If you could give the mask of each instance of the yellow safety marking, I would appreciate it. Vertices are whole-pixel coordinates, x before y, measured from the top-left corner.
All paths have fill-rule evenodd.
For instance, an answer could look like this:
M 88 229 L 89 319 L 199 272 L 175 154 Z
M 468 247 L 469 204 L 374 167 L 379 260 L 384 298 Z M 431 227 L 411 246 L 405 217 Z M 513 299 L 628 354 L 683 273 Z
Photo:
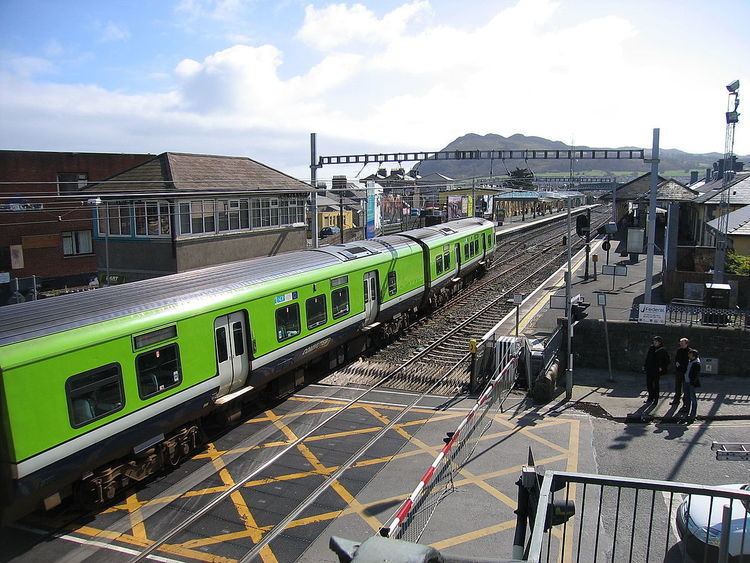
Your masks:
M 144 540 L 148 540 L 140 508 L 141 503 L 137 498 L 137 493 L 135 493 L 126 497 L 125 506 L 129 513 L 130 524 L 132 529 L 132 535 L 137 538 Z
M 484 537 L 498 533 L 506 530 L 511 529 L 515 526 L 516 520 L 512 519 L 507 521 L 476 530 L 429 544 L 434 548 L 438 550 L 445 549 Z
M 541 437 L 536 435 L 526 427 L 521 426 L 517 432 L 552 449 L 553 449 L 562 453 L 567 452 L 569 450 Z M 502 420 L 498 420 L 499 423 L 506 426 L 512 426 L 512 423 Z M 571 421 L 574 419 L 566 419 Z M 517 424 L 515 427 L 518 428 Z
M 84 536 L 103 538 L 120 541 L 120 542 L 142 548 L 146 548 L 153 544 L 152 540 L 146 541 L 134 537 L 128 534 L 122 534 L 105 530 L 101 530 L 88 526 L 82 526 L 78 528 L 70 528 L 70 532 L 79 533 Z M 237 560 L 201 552 L 185 548 L 179 545 L 164 544 L 159 547 L 159 551 L 197 560 L 213 563 L 236 563 Z
M 522 332 L 544 306 L 547 305 L 548 301 L 547 297 L 553 294 L 563 286 L 561 285 L 555 285 L 554 288 L 543 292 L 538 301 L 522 318 L 519 323 L 519 332 Z M 573 272 L 576 272 L 585 261 L 585 256 L 584 256 L 570 266 Z M 591 250 L 596 250 L 597 246 L 595 243 Z
M 341 410 L 336 407 L 323 407 L 325 408 L 312 409 L 301 412 L 294 411 L 279 416 L 283 419 L 294 418 L 305 415 L 316 414 L 322 414 Z M 249 424 L 261 422 L 271 422 L 272 420 L 266 416 L 259 416 L 243 422 L 245 424 Z
M 262 533 L 254 519 L 250 510 L 240 490 L 236 490 L 230 494 L 230 498 L 241 520 L 247 531 L 249 536 L 254 543 L 258 543 L 262 537 Z M 208 444 L 208 452 L 213 453 L 216 457 L 211 460 L 213 465 L 219 470 L 218 474 L 224 484 L 229 487 L 235 485 L 235 481 L 219 456 L 217 451 L 213 444 Z M 264 563 L 277 563 L 277 559 L 267 544 L 260 552 L 260 557 Z M 270 413 L 273 411 L 266 411 Z
M 300 397 L 290 397 L 290 400 L 302 402 L 313 402 L 330 403 L 340 405 L 344 405 L 348 403 L 348 400 L 338 399 L 323 399 Z M 403 406 L 393 405 L 374 404 L 377 408 L 387 410 L 395 410 L 399 411 L 403 409 Z M 410 411 L 425 414 L 435 412 L 435 408 L 415 407 Z M 351 406 L 350 408 L 363 408 L 364 403 Z
M 331 485 L 331 489 L 338 494 L 343 501 L 359 514 L 362 519 L 375 531 L 379 530 L 380 524 L 377 519 L 364 513 L 362 505 L 356 499 L 341 483 L 336 480 Z M 298 450 L 313 468 L 319 471 L 323 471 L 327 469 L 314 454 L 303 442 L 297 445 Z M 282 421 L 277 419 L 272 422 L 287 436 L 292 439 L 296 439 L 294 432 Z

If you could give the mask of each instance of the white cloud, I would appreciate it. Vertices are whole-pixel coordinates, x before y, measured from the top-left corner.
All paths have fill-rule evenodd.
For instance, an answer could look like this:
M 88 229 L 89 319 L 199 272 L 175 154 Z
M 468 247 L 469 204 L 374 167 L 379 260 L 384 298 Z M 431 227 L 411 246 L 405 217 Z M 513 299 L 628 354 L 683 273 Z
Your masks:
M 221 21 L 232 21 L 247 2 L 242 0 L 180 0 L 175 9 L 178 14 L 181 14 L 191 20 L 211 19 Z
M 109 42 L 124 41 L 130 38 L 131 35 L 128 29 L 125 25 L 116 23 L 110 20 L 103 24 L 99 32 L 100 40 L 104 42 Z
M 320 10 L 313 5 L 306 6 L 304 23 L 296 35 L 300 40 L 317 49 L 325 51 L 353 43 L 378 44 L 386 44 L 405 33 L 409 24 L 416 18 L 429 10 L 429 3 L 425 0 L 415 0 L 399 7 L 379 18 L 363 4 L 330 4 Z
M 20 55 L 16 53 L 4 51 L 0 50 L 0 68 L 13 75 L 29 78 L 37 75 L 54 73 L 56 69 L 55 65 L 47 59 L 39 57 Z
M 37 80 L 34 75 L 53 70 L 49 61 L 27 57 L 3 57 L 6 74 L 0 77 L 0 137 L 18 148 L 73 150 L 161 151 L 172 150 L 252 155 L 282 168 L 305 172 L 307 133 L 317 131 L 326 151 L 334 147 L 343 151 L 437 149 L 465 132 L 512 134 L 518 132 L 567 141 L 574 135 L 577 142 L 595 146 L 649 145 L 652 126 L 662 126 L 662 145 L 705 152 L 722 143 L 725 69 L 711 68 L 696 74 L 690 60 L 670 65 L 662 59 L 642 57 L 642 39 L 628 19 L 615 15 L 579 19 L 564 26 L 558 25 L 559 4 L 550 0 L 521 0 L 473 28 L 441 23 L 414 24 L 433 10 L 426 1 L 411 1 L 380 17 L 361 5 L 308 6 L 297 38 L 324 53 L 314 63 L 291 72 L 284 65 L 285 53 L 276 45 L 237 44 L 200 58 L 181 60 L 163 81 L 165 92 L 130 95 L 87 84 L 65 85 Z M 240 7 L 240 2 L 184 1 L 181 10 L 218 18 Z

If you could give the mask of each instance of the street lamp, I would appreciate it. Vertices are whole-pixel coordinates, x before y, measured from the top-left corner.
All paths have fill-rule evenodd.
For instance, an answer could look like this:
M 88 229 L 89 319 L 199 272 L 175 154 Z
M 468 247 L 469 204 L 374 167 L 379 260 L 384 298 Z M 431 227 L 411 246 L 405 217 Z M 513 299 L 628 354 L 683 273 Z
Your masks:
M 109 231 L 109 217 L 108 202 L 105 202 L 105 214 L 106 216 L 105 227 L 105 278 L 104 285 L 108 286 L 110 277 L 109 262 L 108 237 Z M 99 211 L 99 207 L 102 203 L 102 199 L 98 197 L 94 198 L 87 199 L 87 205 L 94 206 L 97 210 L 97 224 L 101 226 L 101 217 Z

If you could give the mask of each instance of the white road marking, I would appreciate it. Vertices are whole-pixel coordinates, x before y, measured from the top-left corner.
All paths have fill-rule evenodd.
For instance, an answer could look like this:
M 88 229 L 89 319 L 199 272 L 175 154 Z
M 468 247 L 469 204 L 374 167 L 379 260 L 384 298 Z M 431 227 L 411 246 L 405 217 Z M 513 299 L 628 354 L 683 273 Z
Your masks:
M 54 533 L 56 538 L 65 540 L 71 542 L 85 545 L 100 549 L 106 549 L 134 556 L 138 555 L 140 551 L 97 541 L 80 538 L 66 534 L 59 535 Z M 44 536 L 49 536 L 51 532 L 18 524 L 13 526 L 13 528 Z M 183 563 L 183 561 L 149 554 L 148 559 L 162 563 Z

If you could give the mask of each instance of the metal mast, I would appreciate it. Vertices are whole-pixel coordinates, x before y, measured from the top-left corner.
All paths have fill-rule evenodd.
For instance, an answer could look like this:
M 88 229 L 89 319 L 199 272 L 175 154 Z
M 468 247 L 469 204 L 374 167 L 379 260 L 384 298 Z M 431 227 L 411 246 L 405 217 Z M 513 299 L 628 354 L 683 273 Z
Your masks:
M 727 86 L 728 98 L 726 116 L 725 150 L 724 155 L 723 177 L 719 207 L 718 231 L 716 237 L 716 244 L 713 281 L 717 283 L 724 283 L 726 253 L 728 240 L 728 220 L 731 191 L 728 186 L 734 175 L 734 163 L 733 152 L 735 127 L 738 122 L 739 114 L 737 110 L 739 106 L 739 80 L 736 80 Z

